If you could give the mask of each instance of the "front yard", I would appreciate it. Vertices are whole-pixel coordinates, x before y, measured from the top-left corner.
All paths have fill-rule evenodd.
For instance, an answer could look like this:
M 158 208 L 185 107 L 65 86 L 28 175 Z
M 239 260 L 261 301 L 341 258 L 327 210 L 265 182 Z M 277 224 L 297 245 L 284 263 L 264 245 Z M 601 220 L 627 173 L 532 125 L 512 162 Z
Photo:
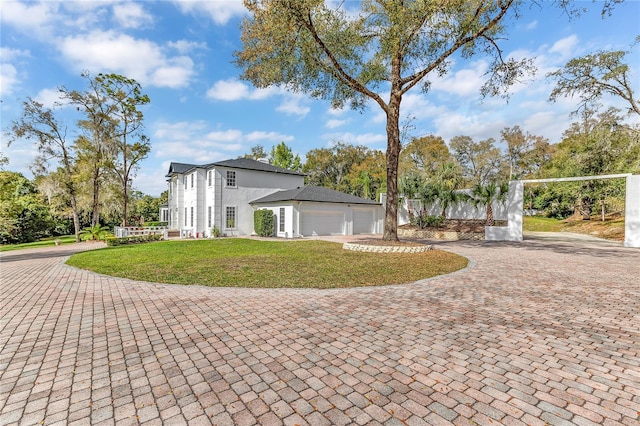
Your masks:
M 448 273 L 464 268 L 469 261 L 464 257 L 439 250 L 435 250 L 414 254 L 388 254 L 356 252 L 343 250 L 341 244 L 323 241 L 265 241 L 237 238 L 225 238 L 211 240 L 189 241 L 172 241 L 126 246 L 114 247 L 75 254 L 67 261 L 69 265 L 108 275 L 144 281 L 177 284 L 195 284 L 224 287 L 339 288 L 409 283 L 418 280 Z

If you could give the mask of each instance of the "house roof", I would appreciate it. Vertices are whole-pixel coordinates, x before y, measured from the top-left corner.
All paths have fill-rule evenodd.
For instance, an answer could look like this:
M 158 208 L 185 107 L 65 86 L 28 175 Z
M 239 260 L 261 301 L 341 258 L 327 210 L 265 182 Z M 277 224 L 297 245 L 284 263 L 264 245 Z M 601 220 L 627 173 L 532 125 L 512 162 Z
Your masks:
M 366 199 L 323 187 L 315 186 L 306 186 L 289 190 L 279 191 L 253 201 L 249 204 L 257 204 L 290 201 L 307 201 L 333 203 L 379 205 L 376 201 Z
M 303 176 L 305 174 L 272 165 L 264 162 L 246 158 L 240 158 L 236 159 L 226 160 L 207 165 L 207 167 L 214 166 L 219 166 L 232 168 L 253 170 L 296 175 Z
M 186 172 L 198 166 L 191 164 L 172 162 L 171 163 L 169 169 L 169 170 L 166 176 L 168 177 L 172 175 L 173 174 L 181 174 Z
M 167 172 L 167 177 L 173 174 L 183 174 L 195 168 L 204 168 L 206 169 L 218 167 L 224 167 L 249 170 L 261 171 L 275 173 L 303 176 L 305 174 L 272 165 L 268 163 L 246 158 L 239 158 L 201 165 L 171 162 L 168 174 Z

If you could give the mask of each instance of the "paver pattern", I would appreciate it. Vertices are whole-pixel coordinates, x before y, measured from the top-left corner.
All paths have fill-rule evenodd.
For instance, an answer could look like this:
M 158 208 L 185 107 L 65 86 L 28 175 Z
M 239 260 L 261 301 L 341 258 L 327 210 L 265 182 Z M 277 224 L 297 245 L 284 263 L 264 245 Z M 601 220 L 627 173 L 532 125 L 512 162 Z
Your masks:
M 64 257 L 86 245 L 3 253 L 0 258 L 1 277 L 0 424 L 143 425 L 249 425 L 442 424 L 485 425 L 640 424 L 640 250 L 577 243 L 527 241 L 520 243 L 457 242 L 435 245 L 472 258 L 471 267 L 455 274 L 406 285 L 342 290 L 229 289 L 155 284 L 112 278 L 64 266 Z

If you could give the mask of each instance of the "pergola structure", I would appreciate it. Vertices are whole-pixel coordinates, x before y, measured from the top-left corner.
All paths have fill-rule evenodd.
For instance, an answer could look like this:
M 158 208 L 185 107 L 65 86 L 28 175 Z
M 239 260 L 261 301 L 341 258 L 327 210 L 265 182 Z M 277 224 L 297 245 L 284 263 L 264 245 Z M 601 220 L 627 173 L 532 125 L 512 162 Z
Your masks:
M 640 248 L 640 175 L 624 174 L 613 174 L 609 175 L 540 179 L 510 181 L 507 200 L 508 216 L 508 225 L 504 227 L 487 227 L 485 233 L 485 239 L 495 241 L 522 241 L 523 237 L 522 225 L 523 221 L 524 199 L 524 183 L 544 183 L 557 182 L 580 181 L 602 179 L 626 178 L 625 217 L 625 234 L 624 247 Z

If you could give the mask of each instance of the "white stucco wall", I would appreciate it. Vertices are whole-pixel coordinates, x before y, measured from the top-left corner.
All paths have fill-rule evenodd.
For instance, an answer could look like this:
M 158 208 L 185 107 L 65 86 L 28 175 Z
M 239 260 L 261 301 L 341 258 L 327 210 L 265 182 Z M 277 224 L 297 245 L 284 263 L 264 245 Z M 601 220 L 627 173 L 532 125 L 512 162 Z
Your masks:
M 482 220 L 486 219 L 486 207 L 482 206 L 474 207 L 471 202 L 462 202 L 448 207 L 446 211 L 446 219 L 469 219 Z M 492 204 L 494 220 L 507 220 L 508 216 L 508 212 L 507 203 L 502 203 L 494 201 Z M 408 203 L 415 200 L 404 200 L 398 211 L 398 224 L 403 225 L 409 223 Z M 427 215 L 440 216 L 442 212 L 442 208 L 439 202 L 427 206 Z M 419 199 L 414 201 L 419 204 Z
M 296 188 L 304 186 L 304 176 L 264 172 L 249 170 L 217 167 L 222 177 L 222 219 L 224 223 L 225 206 L 236 206 L 236 229 L 225 229 L 224 226 L 220 228 L 222 232 L 231 235 L 250 235 L 254 233 L 253 224 L 253 213 L 254 209 L 249 203 L 254 200 L 258 199 L 278 191 Z M 236 172 L 236 188 L 226 186 L 226 170 L 231 170 Z
M 626 187 L 625 218 L 625 237 L 624 246 L 627 247 L 640 248 L 640 175 L 633 175 L 628 177 L 627 176 Z

